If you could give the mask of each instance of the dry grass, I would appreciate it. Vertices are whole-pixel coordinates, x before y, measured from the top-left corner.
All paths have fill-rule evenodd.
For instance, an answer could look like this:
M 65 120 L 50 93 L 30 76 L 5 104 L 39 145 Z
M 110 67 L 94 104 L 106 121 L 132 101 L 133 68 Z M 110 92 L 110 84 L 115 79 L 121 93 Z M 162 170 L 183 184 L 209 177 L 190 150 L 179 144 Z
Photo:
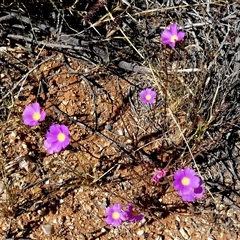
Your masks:
M 229 220 L 229 210 L 239 210 L 239 149 L 240 71 L 239 24 L 239 4 L 235 1 L 123 1 L 120 5 L 119 1 L 61 1 L 20 1 L 0 4 L 1 43 L 0 54 L 0 130 L 0 189 L 3 237 L 43 238 L 40 225 L 51 222 L 53 215 L 69 214 L 81 219 L 82 224 L 73 223 L 74 229 L 69 230 L 68 219 L 57 227 L 52 239 L 74 239 L 82 233 L 87 239 L 106 238 L 130 239 L 129 232 L 143 228 L 151 240 L 161 236 L 167 239 L 183 237 L 182 227 L 196 224 L 195 232 L 186 231 L 192 239 L 200 239 L 201 234 L 218 239 L 238 239 L 238 213 L 232 212 Z M 172 188 L 172 175 L 174 171 L 186 166 L 196 169 L 203 179 L 208 192 L 203 200 L 193 204 L 182 203 Z M 104 208 L 117 202 L 126 203 L 131 202 L 145 214 L 146 220 L 141 226 L 121 228 L 118 233 L 104 227 Z M 54 121 L 68 124 L 71 132 L 71 146 L 60 153 L 49 156 L 42 146 L 46 130 Z M 47 120 L 35 128 L 28 128 L 21 122 L 23 108 L 32 101 L 38 101 L 47 112 Z M 186 33 L 186 38 L 173 49 L 161 45 L 159 35 L 170 22 L 177 22 Z M 158 93 L 157 103 L 152 106 L 145 106 L 139 102 L 139 91 L 146 87 L 153 87 Z M 154 170 L 160 168 L 169 169 L 168 177 L 158 186 L 154 186 L 150 180 Z M 179 216 L 189 218 L 184 223 L 178 220 Z M 206 213 L 199 220 L 198 212 Z M 152 232 L 156 227 L 161 230 L 157 233 Z M 223 228 L 222 235 L 218 234 L 219 228 Z M 64 201 L 69 208 L 61 206 Z M 76 200 L 75 196 L 81 196 L 81 200 Z M 179 224 L 175 227 L 175 216 Z M 198 234 L 199 225 L 203 230 Z

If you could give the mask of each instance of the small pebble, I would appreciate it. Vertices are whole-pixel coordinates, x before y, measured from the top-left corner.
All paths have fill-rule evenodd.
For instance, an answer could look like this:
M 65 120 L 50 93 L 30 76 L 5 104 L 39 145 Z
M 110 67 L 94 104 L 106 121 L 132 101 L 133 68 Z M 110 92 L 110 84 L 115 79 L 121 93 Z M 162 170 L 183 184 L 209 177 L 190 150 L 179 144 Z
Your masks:
M 53 234 L 54 230 L 52 225 L 48 224 L 47 225 L 43 225 L 42 227 L 43 231 L 46 235 L 50 235 Z
M 143 236 L 144 232 L 143 230 L 139 230 L 137 233 L 137 235 L 141 236 L 142 234 Z

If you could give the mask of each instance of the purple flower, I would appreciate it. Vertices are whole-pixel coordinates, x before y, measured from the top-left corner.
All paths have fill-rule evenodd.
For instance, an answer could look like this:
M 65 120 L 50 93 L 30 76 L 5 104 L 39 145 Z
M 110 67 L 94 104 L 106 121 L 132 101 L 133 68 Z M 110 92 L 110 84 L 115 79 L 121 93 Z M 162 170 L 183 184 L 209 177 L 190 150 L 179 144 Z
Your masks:
M 205 192 L 204 188 L 202 186 L 198 186 L 200 187 L 194 189 L 194 194 L 195 198 L 199 198 L 198 199 L 202 198 Z
M 128 207 L 126 211 L 129 223 L 130 222 L 137 221 L 141 221 L 143 219 L 143 215 L 141 214 L 136 213 L 138 212 L 133 211 L 133 206 L 132 204 L 128 204 Z
M 147 104 L 147 103 L 151 104 L 155 103 L 156 93 L 156 92 L 149 88 L 145 88 L 147 89 L 141 91 L 140 94 L 140 98 L 142 103 Z
M 44 120 L 46 115 L 45 111 L 40 109 L 40 107 L 39 103 L 36 102 L 30 105 L 26 106 L 23 112 L 23 118 L 24 124 L 31 126 L 35 126 L 37 125 L 39 121 L 43 121 Z
M 117 226 L 121 225 L 122 221 L 124 221 L 128 218 L 127 213 L 122 211 L 122 207 L 121 204 L 114 204 L 114 205 L 107 208 L 106 209 L 106 214 L 107 216 L 105 220 L 108 225 L 113 225 L 115 227 L 119 227 Z
M 173 184 L 175 188 L 178 192 L 180 196 L 185 195 L 191 192 L 192 189 L 199 187 L 200 183 L 200 178 L 196 176 L 195 171 L 187 167 L 185 169 L 179 170 L 174 174 L 174 180 Z
M 203 182 L 202 179 L 197 176 L 196 175 L 195 171 L 187 167 L 186 169 L 176 171 L 176 173 L 174 175 L 174 180 L 173 184 L 175 189 L 177 190 L 179 195 L 181 196 L 183 200 L 188 202 L 192 202 L 196 199 L 194 198 L 202 198 L 205 191 L 203 187 L 201 186 Z
M 54 124 L 50 126 L 49 130 L 46 135 L 46 140 L 44 141 L 44 145 L 47 150 L 49 154 L 54 154 L 52 153 L 58 152 L 62 149 L 66 148 L 67 146 L 70 142 L 69 133 L 70 133 L 68 128 L 64 125 Z
M 185 34 L 183 31 L 178 31 L 178 27 L 177 24 L 171 24 L 169 28 L 164 30 L 161 35 L 162 40 L 162 44 L 165 45 L 169 44 L 168 45 L 173 48 L 175 47 L 176 42 L 180 41 L 184 38 Z
M 157 170 L 154 175 L 151 179 L 151 181 L 156 183 L 160 181 L 160 179 L 166 176 L 167 171 L 165 170 Z

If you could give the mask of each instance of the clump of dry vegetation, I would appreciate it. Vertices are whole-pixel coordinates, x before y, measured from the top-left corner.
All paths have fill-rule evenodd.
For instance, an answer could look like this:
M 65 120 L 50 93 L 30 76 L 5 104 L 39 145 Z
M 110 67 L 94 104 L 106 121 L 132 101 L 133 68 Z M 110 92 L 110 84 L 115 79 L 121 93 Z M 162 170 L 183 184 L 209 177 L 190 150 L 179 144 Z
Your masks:
M 89 1 L 22 0 L 18 1 L 4 1 L 0 5 L 0 150 L 0 226 L 0 236 L 4 238 L 55 239 L 181 239 L 238 239 L 239 235 L 239 199 L 240 95 L 240 55 L 239 20 L 240 4 L 235 1 L 116 1 L 96 0 Z M 186 166 L 195 169 L 203 180 L 206 191 L 203 198 L 193 203 L 184 203 L 173 188 L 173 172 Z M 127 223 L 117 228 L 105 225 L 105 208 L 116 203 L 132 203 L 145 219 L 139 223 Z M 70 130 L 71 144 L 59 153 L 48 154 L 43 144 L 47 130 L 54 123 L 65 124 Z M 35 127 L 26 126 L 22 120 L 22 114 L 26 106 L 37 101 L 47 113 L 46 119 Z M 172 48 L 161 44 L 160 35 L 170 23 L 177 23 L 185 33 L 185 38 Z M 156 104 L 146 105 L 140 101 L 139 94 L 145 88 L 152 88 L 157 94 Z M 154 184 L 150 180 L 157 169 L 167 169 L 168 173 L 159 184 Z

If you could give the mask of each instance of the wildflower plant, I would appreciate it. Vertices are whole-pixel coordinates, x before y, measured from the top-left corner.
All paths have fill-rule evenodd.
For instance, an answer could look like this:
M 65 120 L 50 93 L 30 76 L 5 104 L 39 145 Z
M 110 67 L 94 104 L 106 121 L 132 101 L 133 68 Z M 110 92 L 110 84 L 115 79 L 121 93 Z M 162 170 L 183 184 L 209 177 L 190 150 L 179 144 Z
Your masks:
M 50 126 L 49 130 L 46 135 L 46 140 L 44 141 L 44 145 L 47 150 L 49 154 L 52 154 L 60 151 L 68 146 L 70 142 L 70 140 L 69 133 L 70 135 L 69 129 L 64 125 L 54 124 Z
M 120 204 L 115 204 L 112 206 L 108 206 L 110 207 L 106 208 L 106 214 L 107 216 L 105 220 L 108 225 L 114 225 L 112 226 L 116 227 L 120 226 L 123 221 L 127 220 L 128 217 L 127 213 L 122 210 L 122 205 Z
M 36 102 L 32 104 L 26 106 L 23 112 L 23 118 L 24 124 L 31 126 L 36 126 L 39 122 L 44 120 L 46 115 L 45 111 L 43 110 L 41 110 L 39 103 Z
M 140 98 L 142 103 L 147 104 L 151 104 L 155 103 L 156 99 L 156 92 L 153 90 L 149 88 L 145 88 L 147 89 L 141 91 L 140 94 Z
M 181 196 L 183 200 L 188 202 L 192 202 L 196 199 L 194 198 L 202 198 L 204 193 L 204 190 L 202 186 L 201 186 L 203 182 L 202 181 L 196 174 L 194 170 L 187 167 L 185 169 L 177 170 L 174 175 L 174 180 L 173 184 L 175 189 L 177 190 L 179 195 Z
M 193 169 L 186 167 L 185 169 L 181 169 L 176 171 L 174 175 L 173 184 L 174 187 L 182 198 L 183 201 L 189 202 L 193 202 L 197 198 L 202 198 L 204 194 L 205 190 L 202 186 L 203 182 L 200 177 L 198 177 Z M 120 204 L 116 204 L 107 208 L 106 211 L 107 216 L 106 221 L 107 224 L 115 226 L 119 226 L 123 221 L 130 221 L 128 222 L 141 221 L 143 218 L 143 214 L 135 212 L 132 204 L 128 204 L 126 211 L 122 211 L 122 207 Z M 178 24 L 171 24 L 168 29 L 165 29 L 161 35 L 162 40 L 162 44 L 167 45 L 174 48 L 177 42 L 182 40 L 186 34 L 182 31 L 178 31 Z M 139 93 L 140 99 L 143 104 L 154 104 L 156 101 L 157 92 L 150 88 L 146 88 Z M 166 176 L 167 170 L 161 169 L 156 170 L 151 180 L 153 183 L 157 183 Z
M 127 217 L 129 222 L 140 221 L 142 220 L 144 216 L 133 210 L 133 206 L 132 204 L 128 204 L 126 212 L 127 213 Z
M 162 178 L 166 176 L 167 171 L 163 169 L 158 170 L 156 171 L 151 179 L 151 181 L 155 183 L 159 182 Z
M 114 225 L 112 226 L 117 227 L 119 226 L 125 221 L 131 222 L 140 221 L 142 220 L 144 216 L 133 210 L 133 204 L 129 204 L 127 205 L 127 209 L 125 212 L 122 208 L 122 205 L 120 204 L 115 204 L 111 206 L 110 205 L 107 209 L 106 207 L 106 212 L 107 218 L 106 216 L 105 222 L 109 225 Z
M 184 38 L 185 34 L 183 31 L 178 31 L 178 25 L 176 24 L 171 24 L 168 28 L 163 31 L 161 35 L 162 43 L 164 45 L 168 45 L 173 48 L 175 47 L 176 43 L 176 42 L 180 41 Z

